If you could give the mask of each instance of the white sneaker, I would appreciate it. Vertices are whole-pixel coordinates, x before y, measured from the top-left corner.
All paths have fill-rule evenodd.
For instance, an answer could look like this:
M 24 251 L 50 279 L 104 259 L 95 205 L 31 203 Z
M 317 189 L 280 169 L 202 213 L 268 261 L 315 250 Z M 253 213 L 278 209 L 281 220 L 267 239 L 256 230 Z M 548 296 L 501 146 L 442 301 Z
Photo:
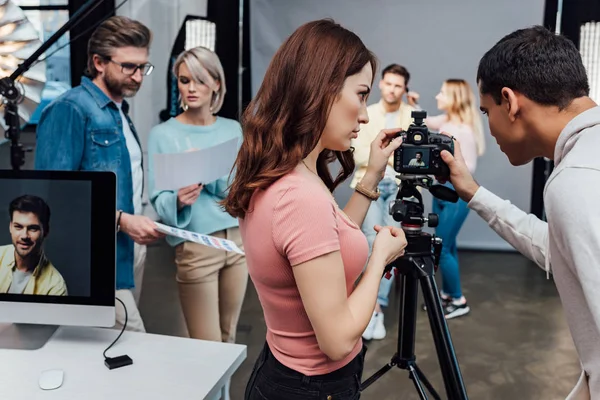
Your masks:
M 384 324 L 384 315 L 382 312 L 378 313 L 374 316 L 375 322 L 374 327 L 372 333 L 372 339 L 377 340 L 381 340 L 385 338 L 386 334 L 386 330 Z
M 375 326 L 377 313 L 373 312 L 372 316 L 365 330 L 362 335 L 363 339 L 366 340 L 371 340 L 373 337 L 373 333 Z

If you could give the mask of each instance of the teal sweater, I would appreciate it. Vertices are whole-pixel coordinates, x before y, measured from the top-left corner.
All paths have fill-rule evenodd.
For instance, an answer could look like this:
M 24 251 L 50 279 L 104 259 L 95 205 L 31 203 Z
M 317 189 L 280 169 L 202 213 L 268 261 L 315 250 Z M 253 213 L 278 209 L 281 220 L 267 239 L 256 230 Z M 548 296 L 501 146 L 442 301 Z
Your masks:
M 225 118 L 217 117 L 216 123 L 208 126 L 200 126 L 184 124 L 173 118 L 154 127 L 150 132 L 148 144 L 149 191 L 151 204 L 164 224 L 202 234 L 209 234 L 222 230 L 238 226 L 238 220 L 225 212 L 217 203 L 225 197 L 229 185 L 228 176 L 224 176 L 213 182 L 205 183 L 202 191 L 196 202 L 191 206 L 186 206 L 177 211 L 177 191 L 155 191 L 154 186 L 154 155 L 160 153 L 179 153 L 191 149 L 204 149 L 237 137 L 241 141 L 242 135 L 241 126 L 237 121 Z M 167 236 L 167 242 L 172 246 L 176 246 L 185 240 L 171 236 Z

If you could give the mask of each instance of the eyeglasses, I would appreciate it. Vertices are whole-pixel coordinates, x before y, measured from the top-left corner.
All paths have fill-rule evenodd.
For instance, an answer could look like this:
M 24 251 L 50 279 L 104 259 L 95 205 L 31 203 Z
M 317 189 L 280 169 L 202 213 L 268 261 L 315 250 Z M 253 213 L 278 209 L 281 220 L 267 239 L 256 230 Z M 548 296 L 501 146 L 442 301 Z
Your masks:
M 151 74 L 154 68 L 154 66 L 150 63 L 139 64 L 139 65 L 131 63 L 121 63 L 113 60 L 107 57 L 106 60 L 111 62 L 117 65 L 121 66 L 121 72 L 126 75 L 132 76 L 137 72 L 138 68 L 143 76 L 147 76 Z

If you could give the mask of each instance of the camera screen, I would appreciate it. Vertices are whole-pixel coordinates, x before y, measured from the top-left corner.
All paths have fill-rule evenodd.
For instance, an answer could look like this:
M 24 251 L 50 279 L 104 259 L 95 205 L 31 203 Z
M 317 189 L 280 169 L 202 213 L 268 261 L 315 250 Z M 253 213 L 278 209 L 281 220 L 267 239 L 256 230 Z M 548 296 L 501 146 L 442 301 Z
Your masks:
M 429 153 L 429 149 L 411 148 L 405 148 L 403 155 L 403 168 L 429 168 L 429 159 L 430 155 Z

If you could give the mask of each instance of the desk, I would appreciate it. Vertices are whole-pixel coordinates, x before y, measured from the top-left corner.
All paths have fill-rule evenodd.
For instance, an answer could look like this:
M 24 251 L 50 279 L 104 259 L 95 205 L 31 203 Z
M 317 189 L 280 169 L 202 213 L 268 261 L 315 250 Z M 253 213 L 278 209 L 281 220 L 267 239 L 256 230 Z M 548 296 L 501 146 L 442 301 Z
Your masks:
M 18 350 L 0 350 L 0 399 L 5 400 L 95 400 L 146 399 L 167 400 L 210 399 L 218 393 L 246 357 L 246 346 L 126 331 L 115 345 L 108 351 L 107 356 L 112 357 L 127 354 L 133 359 L 133 365 L 111 370 L 104 365 L 103 351 L 120 333 L 115 329 L 61 327 L 43 348 L 34 351 Z M 61 369 L 65 372 L 63 386 L 47 392 L 39 388 L 38 383 L 41 372 L 50 369 Z

